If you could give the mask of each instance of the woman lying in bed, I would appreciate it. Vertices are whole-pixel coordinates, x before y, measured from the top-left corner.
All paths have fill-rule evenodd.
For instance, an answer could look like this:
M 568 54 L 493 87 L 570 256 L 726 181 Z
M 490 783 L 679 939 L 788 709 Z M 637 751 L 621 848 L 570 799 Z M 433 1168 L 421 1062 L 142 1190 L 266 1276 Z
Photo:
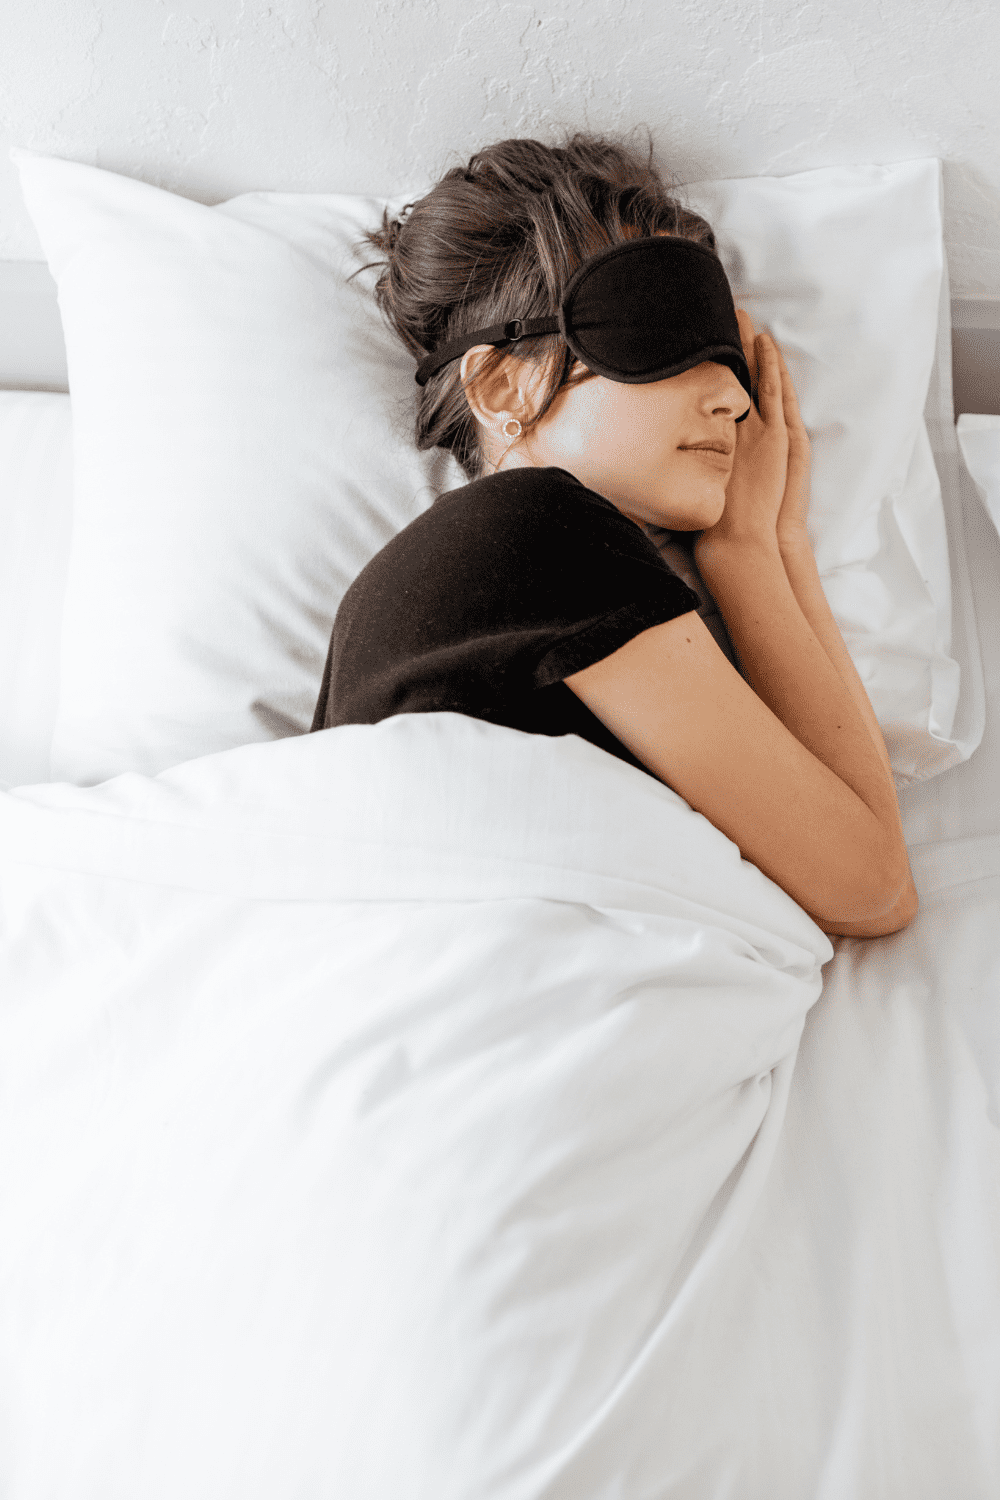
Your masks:
M 781 350 L 734 305 L 710 226 L 668 195 L 657 169 L 624 145 L 577 134 L 562 148 L 510 139 L 478 153 L 370 238 L 389 258 L 375 295 L 419 363 L 418 445 L 451 449 L 471 482 L 445 494 L 376 555 L 347 590 L 337 615 L 313 729 L 378 721 L 395 714 L 449 710 L 540 735 L 576 734 L 663 781 L 738 845 L 742 855 L 785 890 L 828 935 L 878 936 L 906 927 L 918 907 L 882 732 L 821 588 L 806 526 L 811 449 Z M 665 562 L 644 530 L 647 525 L 697 534 L 693 558 L 725 621 L 743 673 L 732 664 L 698 614 L 700 599 Z

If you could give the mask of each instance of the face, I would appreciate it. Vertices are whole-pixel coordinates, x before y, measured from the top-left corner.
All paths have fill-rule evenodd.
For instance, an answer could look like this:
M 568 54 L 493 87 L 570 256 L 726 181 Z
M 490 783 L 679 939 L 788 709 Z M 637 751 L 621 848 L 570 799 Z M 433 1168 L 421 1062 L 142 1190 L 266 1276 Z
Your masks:
M 702 530 L 717 523 L 723 512 L 736 441 L 736 421 L 748 408 L 750 398 L 728 366 L 705 362 L 679 375 L 646 384 L 624 384 L 596 376 L 561 390 L 541 422 L 510 447 L 502 459 L 507 440 L 493 441 L 491 459 L 502 469 L 525 465 L 562 467 L 633 520 L 679 530 Z M 721 445 L 725 454 L 694 446 L 707 443 Z

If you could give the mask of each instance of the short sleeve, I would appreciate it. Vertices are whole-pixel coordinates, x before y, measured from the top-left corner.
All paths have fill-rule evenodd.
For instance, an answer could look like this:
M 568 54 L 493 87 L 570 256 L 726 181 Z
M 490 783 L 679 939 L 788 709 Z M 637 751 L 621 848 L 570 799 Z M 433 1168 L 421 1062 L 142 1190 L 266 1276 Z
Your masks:
M 566 633 L 542 658 L 533 673 L 536 686 L 543 687 L 578 672 L 610 655 L 645 630 L 699 608 L 699 598 L 678 578 L 676 587 L 664 587 L 647 600 L 635 601 L 609 613 L 585 622 L 575 631 Z
M 639 525 L 564 470 L 532 471 L 550 477 L 544 505 L 533 507 L 517 521 L 539 555 L 549 557 L 547 576 L 538 580 L 543 596 L 527 602 L 527 613 L 548 614 L 548 640 L 533 664 L 532 681 L 537 688 L 545 687 L 608 656 L 646 629 L 700 608 L 701 599 L 665 561 Z

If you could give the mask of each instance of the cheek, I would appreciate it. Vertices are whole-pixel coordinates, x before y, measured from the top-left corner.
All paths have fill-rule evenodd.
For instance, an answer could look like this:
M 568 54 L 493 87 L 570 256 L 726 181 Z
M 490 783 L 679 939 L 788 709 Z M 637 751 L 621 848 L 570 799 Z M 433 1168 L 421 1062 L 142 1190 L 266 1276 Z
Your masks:
M 558 398 L 552 412 L 558 415 L 557 428 L 557 443 L 565 452 L 580 456 L 605 448 L 609 440 L 613 441 L 618 428 L 612 402 L 604 387 L 609 383 L 596 378 L 569 389 Z
M 666 410 L 651 386 L 647 397 L 643 387 L 613 382 L 602 377 L 595 377 L 560 393 L 552 409 L 554 445 L 567 455 L 642 469 L 647 462 L 660 466 L 671 457 L 682 458 L 676 451 L 684 435 L 679 429 L 676 412 Z
M 645 402 L 635 394 L 639 388 L 605 381 L 597 391 L 591 408 L 593 429 L 599 436 L 601 446 L 605 453 L 616 458 L 627 455 L 634 459 L 645 451 L 650 452 L 661 447 L 662 427 L 652 403 Z
M 682 460 L 684 455 L 679 452 L 679 446 L 685 435 L 675 413 L 664 409 L 662 404 L 651 401 L 638 408 L 637 415 L 641 420 L 642 438 L 651 455 L 661 462 L 672 459 Z M 692 424 L 688 422 L 689 431 Z

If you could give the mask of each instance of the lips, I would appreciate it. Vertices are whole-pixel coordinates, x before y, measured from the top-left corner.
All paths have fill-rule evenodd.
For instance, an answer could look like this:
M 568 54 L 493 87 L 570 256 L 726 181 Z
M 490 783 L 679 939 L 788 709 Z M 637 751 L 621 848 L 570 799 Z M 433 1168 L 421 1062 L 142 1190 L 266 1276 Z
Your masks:
M 717 443 L 703 443 L 695 445 L 683 445 L 683 451 L 706 451 L 715 452 L 727 457 L 731 456 L 733 450 L 723 442 Z
M 681 451 L 685 451 L 692 452 L 704 457 L 709 457 L 713 459 L 722 459 L 728 465 L 732 454 L 728 450 L 702 445 L 682 448 Z

